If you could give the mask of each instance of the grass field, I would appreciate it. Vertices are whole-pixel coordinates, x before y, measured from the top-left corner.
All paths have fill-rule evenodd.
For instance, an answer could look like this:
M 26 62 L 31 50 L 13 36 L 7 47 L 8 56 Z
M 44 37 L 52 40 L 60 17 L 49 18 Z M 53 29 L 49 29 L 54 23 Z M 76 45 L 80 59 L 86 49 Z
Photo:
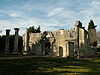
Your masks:
M 0 59 L 0 75 L 100 75 L 100 57 L 89 60 L 75 59 L 58 58 L 50 57 L 31 57 L 33 58 L 29 58 L 15 59 Z
M 19 55 L 11 54 L 6 54 L 2 53 L 2 55 L 0 52 L 0 58 L 3 57 L 19 57 L 23 55 Z

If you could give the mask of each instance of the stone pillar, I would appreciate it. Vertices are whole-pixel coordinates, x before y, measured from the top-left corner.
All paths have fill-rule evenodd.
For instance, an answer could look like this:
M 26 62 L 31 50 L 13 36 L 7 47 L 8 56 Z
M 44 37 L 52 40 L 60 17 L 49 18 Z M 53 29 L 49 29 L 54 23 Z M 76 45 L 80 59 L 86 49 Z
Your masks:
M 14 43 L 14 49 L 13 53 L 16 54 L 18 54 L 18 37 L 19 35 L 18 34 L 19 28 L 14 28 L 15 32 L 15 36 Z
M 81 27 L 82 29 L 82 23 L 80 21 L 76 21 L 75 23 L 75 27 L 76 27 L 75 31 L 76 43 L 75 41 L 76 45 L 76 49 L 77 47 L 76 52 L 76 57 L 79 58 L 80 58 L 80 54 L 79 45 L 80 41 L 78 40 L 80 39 L 79 35 L 80 37 L 79 32 Z
M 9 53 L 9 39 L 10 29 L 7 29 L 6 32 L 5 45 L 5 53 Z
M 23 55 L 28 55 L 29 53 L 29 33 L 27 29 L 25 36 L 25 41 L 24 48 Z

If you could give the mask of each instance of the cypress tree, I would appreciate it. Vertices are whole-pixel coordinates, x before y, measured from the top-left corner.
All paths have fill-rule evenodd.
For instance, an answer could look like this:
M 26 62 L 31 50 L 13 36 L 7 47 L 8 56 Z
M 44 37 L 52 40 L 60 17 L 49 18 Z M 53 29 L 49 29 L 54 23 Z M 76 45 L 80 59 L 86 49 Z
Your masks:
M 93 20 L 90 20 L 88 27 L 88 30 L 93 29 L 95 29 L 96 25 L 95 27 Z

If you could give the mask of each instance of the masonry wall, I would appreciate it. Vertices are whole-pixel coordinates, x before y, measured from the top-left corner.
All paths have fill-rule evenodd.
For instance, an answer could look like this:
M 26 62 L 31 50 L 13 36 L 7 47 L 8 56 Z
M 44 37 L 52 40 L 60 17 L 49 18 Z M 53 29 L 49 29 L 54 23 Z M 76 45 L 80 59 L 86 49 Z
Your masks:
M 97 41 L 96 34 L 96 29 L 91 29 L 87 32 L 89 32 L 89 36 L 90 44 L 93 45 L 93 43 Z
M 56 56 L 67 57 L 67 49 L 68 51 L 67 46 L 68 43 L 66 41 L 67 37 L 69 40 L 70 36 L 69 32 L 70 31 L 61 29 L 53 32 L 55 39 L 56 52 Z
M 48 39 L 51 45 L 50 46 L 50 53 L 47 53 L 53 56 L 68 57 L 75 57 L 75 52 L 77 49 L 78 48 L 77 37 L 78 33 L 77 35 L 77 28 L 74 28 L 74 37 L 72 37 L 70 36 L 70 32 L 71 31 L 62 29 L 51 32 L 47 31 L 48 35 L 46 36 L 49 36 L 45 39 Z M 88 32 L 83 28 L 79 28 L 79 43 L 80 57 L 85 57 L 90 56 L 94 54 L 93 50 L 90 49 L 90 45 L 88 39 Z M 47 44 L 45 43 L 40 43 L 41 37 L 43 33 L 30 33 L 29 36 L 29 42 L 30 50 L 30 54 L 35 55 L 41 55 L 43 49 L 42 48 L 42 44 Z M 26 39 L 24 38 L 23 38 L 24 40 Z M 45 50 L 46 50 L 46 49 L 44 46 Z M 90 53 L 92 54 L 87 54 Z M 24 42 L 25 44 L 25 41 Z

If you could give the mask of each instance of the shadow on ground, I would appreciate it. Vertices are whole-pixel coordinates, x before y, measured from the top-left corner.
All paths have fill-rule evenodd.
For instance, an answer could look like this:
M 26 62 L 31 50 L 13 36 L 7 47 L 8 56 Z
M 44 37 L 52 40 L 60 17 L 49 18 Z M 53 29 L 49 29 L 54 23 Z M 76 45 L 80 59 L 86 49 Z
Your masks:
M 87 59 L 88 60 L 76 59 L 70 59 L 62 58 L 46 57 L 32 57 L 34 58 L 30 57 L 32 58 L 16 59 L 0 59 L 0 75 L 99 75 L 100 73 L 100 57 L 89 60 Z

